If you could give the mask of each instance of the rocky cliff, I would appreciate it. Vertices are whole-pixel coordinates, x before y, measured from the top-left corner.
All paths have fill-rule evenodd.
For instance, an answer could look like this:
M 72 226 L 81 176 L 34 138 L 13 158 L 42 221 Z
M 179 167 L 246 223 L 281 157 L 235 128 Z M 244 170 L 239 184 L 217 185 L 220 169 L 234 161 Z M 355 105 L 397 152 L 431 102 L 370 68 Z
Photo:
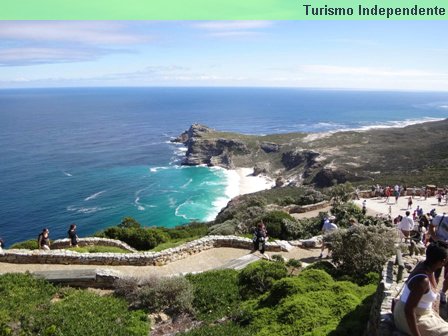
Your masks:
M 375 183 L 397 183 L 422 184 L 429 183 L 448 184 L 447 174 L 448 158 L 448 120 L 437 121 L 400 128 L 379 129 L 366 131 L 351 131 L 322 134 L 293 133 L 258 136 L 218 131 L 196 123 L 174 140 L 187 146 L 187 152 L 182 164 L 187 165 L 205 164 L 211 166 L 219 166 L 230 169 L 237 167 L 254 167 L 254 174 L 264 173 L 289 185 L 311 184 L 321 188 L 348 181 L 368 184 Z

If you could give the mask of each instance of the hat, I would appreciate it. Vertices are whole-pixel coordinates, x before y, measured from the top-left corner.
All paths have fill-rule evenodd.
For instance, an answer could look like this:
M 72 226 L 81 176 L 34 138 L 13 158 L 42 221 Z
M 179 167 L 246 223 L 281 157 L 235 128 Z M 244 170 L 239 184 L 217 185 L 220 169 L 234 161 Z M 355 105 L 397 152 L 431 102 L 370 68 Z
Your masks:
M 330 220 L 334 220 L 337 218 L 333 215 L 328 218 Z

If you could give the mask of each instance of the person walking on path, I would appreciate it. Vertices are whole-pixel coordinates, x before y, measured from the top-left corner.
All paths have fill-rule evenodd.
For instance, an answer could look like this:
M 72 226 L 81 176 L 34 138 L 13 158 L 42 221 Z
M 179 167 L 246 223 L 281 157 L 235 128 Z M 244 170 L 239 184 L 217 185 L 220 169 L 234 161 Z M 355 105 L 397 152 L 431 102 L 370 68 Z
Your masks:
M 48 228 L 44 228 L 38 237 L 38 248 L 42 250 L 50 250 L 50 243 L 49 234 L 49 230 Z
M 408 204 L 407 209 L 411 210 L 412 208 L 413 200 L 412 202 L 412 198 L 410 195 L 408 199 Z
M 76 228 L 77 228 L 76 224 L 71 224 L 69 229 L 68 232 L 68 236 L 70 240 L 70 246 L 74 247 L 78 247 L 78 239 L 79 239 L 76 232 Z
M 321 248 L 321 253 L 319 257 L 319 258 L 323 258 L 323 253 L 325 249 L 328 249 L 327 256 L 327 258 L 329 258 L 331 253 L 331 242 L 325 242 L 326 238 L 325 235 L 326 235 L 338 229 L 337 225 L 332 222 L 335 221 L 336 217 L 334 216 L 330 216 L 329 218 L 325 220 L 322 229 L 323 240 Z
M 435 336 L 448 335 L 448 323 L 441 318 L 432 308 L 433 304 L 437 298 L 437 284 L 434 276 L 434 272 L 442 267 L 448 259 L 448 252 L 446 244 L 440 243 L 431 243 L 426 250 L 426 258 L 423 262 L 419 263 L 411 273 L 404 285 L 404 289 L 393 311 L 395 326 L 401 331 L 412 336 Z

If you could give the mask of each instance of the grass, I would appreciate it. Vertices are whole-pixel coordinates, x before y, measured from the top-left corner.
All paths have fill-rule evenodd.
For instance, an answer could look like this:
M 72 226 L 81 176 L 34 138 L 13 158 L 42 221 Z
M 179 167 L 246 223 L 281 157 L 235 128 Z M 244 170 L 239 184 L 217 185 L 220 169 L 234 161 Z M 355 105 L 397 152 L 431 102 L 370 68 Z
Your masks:
M 133 253 L 131 252 L 126 250 L 118 247 L 108 246 L 85 246 L 83 247 L 71 247 L 66 249 L 68 250 L 75 251 L 79 253 Z
M 148 335 L 149 324 L 145 313 L 139 310 L 129 312 L 126 300 L 108 296 L 99 296 L 85 290 L 55 287 L 43 279 L 37 279 L 28 274 L 7 274 L 0 276 L 0 335 L 34 335 L 57 336 L 94 335 L 102 336 L 117 335 L 124 335 L 139 336 Z
M 153 252 L 159 252 L 167 249 L 176 247 L 191 241 L 193 241 L 202 237 L 203 236 L 195 236 L 197 237 L 192 237 L 175 240 L 169 241 L 158 245 L 154 248 L 149 251 Z

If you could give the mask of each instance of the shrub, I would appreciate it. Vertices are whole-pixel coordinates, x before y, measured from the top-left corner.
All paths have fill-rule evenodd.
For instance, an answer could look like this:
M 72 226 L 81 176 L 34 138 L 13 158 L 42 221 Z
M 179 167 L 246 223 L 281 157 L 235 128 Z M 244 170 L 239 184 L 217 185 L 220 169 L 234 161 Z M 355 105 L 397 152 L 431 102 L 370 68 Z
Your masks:
M 200 319 L 208 321 L 213 321 L 228 315 L 236 308 L 240 301 L 240 296 L 238 292 L 237 278 L 238 272 L 234 270 L 216 270 L 193 275 L 188 275 L 187 278 L 193 285 L 194 296 L 193 305 Z
M 352 194 L 355 190 L 351 183 L 349 182 L 342 184 L 338 184 L 334 186 L 330 189 L 329 194 L 333 201 L 333 204 L 336 205 L 347 202 L 352 198 Z
M 270 262 L 263 260 L 250 264 L 238 274 L 238 283 L 240 294 L 245 298 L 258 295 L 267 292 L 272 286 L 275 280 L 278 280 L 287 276 L 287 269 L 284 263 L 274 262 Z
M 132 307 L 145 310 L 151 312 L 158 312 L 163 311 L 169 314 L 174 315 L 185 313 L 191 313 L 193 310 L 192 306 L 193 298 L 193 287 L 185 277 L 178 277 L 159 277 L 150 277 L 141 281 L 131 278 L 122 280 L 117 282 L 115 293 L 120 296 L 124 297 Z
M 101 297 L 87 291 L 55 287 L 44 280 L 35 278 L 27 274 L 9 274 L 0 276 L 0 328 L 0 335 L 55 335 L 59 336 L 92 335 L 148 335 L 148 323 L 145 314 L 140 311 L 128 312 L 127 303 L 123 300 L 111 297 Z
M 256 299 L 244 302 L 240 307 L 237 317 L 238 322 L 253 328 L 258 336 L 281 335 L 301 335 L 316 336 L 333 335 L 336 331 L 338 336 L 356 336 L 362 334 L 368 318 L 371 301 L 377 287 L 373 285 L 363 287 L 347 282 L 336 282 L 322 270 L 306 269 L 296 277 L 284 278 L 276 281 L 269 292 Z
M 394 237 L 389 228 L 382 226 L 370 226 L 358 225 L 348 230 L 339 229 L 335 231 L 331 234 L 332 246 L 332 258 L 334 263 L 341 272 L 352 277 L 362 279 L 364 275 L 370 272 L 380 273 L 384 264 L 394 252 Z
M 10 249 L 26 249 L 33 250 L 38 249 L 38 247 L 37 238 L 35 239 L 33 239 L 21 242 L 15 243 L 10 246 Z
M 222 223 L 211 226 L 208 231 L 208 234 L 213 235 L 232 235 L 236 233 L 238 224 L 238 221 L 234 219 L 230 220 L 228 220 Z
M 181 333 L 177 335 L 185 336 L 252 336 L 256 334 L 256 328 L 245 328 L 231 322 L 227 322 L 229 323 L 214 325 L 205 325 L 187 332 Z
M 286 229 L 289 222 L 295 222 L 295 220 L 292 216 L 285 212 L 281 211 L 271 211 L 261 218 L 265 224 L 269 235 L 271 237 L 283 239 L 287 239 L 288 235 Z

